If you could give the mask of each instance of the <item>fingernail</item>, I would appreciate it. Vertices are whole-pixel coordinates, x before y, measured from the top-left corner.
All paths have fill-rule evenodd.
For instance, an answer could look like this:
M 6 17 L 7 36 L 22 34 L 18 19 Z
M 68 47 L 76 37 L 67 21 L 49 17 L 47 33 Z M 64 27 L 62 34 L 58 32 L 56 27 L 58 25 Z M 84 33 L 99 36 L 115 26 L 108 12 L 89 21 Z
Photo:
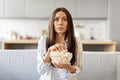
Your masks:
M 66 51 L 68 51 L 67 48 Z
M 62 50 L 62 52 L 66 52 L 66 50 Z

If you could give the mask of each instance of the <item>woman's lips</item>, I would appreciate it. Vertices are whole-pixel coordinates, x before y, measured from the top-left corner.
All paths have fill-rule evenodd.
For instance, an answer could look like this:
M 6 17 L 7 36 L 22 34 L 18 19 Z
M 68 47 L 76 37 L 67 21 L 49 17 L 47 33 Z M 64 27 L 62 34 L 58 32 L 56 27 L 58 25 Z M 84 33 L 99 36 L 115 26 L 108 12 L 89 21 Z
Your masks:
M 59 27 L 61 28 L 57 28 L 57 30 L 62 30 L 64 28 Z

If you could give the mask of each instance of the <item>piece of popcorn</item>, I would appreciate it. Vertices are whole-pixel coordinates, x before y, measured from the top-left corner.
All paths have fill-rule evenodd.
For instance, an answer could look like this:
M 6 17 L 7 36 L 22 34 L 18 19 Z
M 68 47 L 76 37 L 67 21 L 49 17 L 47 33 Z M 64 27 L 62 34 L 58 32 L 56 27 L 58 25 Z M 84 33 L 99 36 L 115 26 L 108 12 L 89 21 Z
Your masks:
M 51 51 L 50 55 L 52 62 L 64 64 L 69 64 L 71 60 L 72 56 L 72 53 L 68 52 L 63 52 L 55 51 Z

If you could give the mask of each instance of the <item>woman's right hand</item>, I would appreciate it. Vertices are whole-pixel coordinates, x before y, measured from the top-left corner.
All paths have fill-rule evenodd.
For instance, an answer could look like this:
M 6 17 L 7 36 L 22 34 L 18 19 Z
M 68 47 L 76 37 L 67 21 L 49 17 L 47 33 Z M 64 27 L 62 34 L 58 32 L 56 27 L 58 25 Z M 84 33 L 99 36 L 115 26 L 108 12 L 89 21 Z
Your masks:
M 54 51 L 61 51 L 59 52 L 63 51 L 67 51 L 67 49 L 65 45 L 66 44 L 59 43 L 57 43 L 48 48 L 48 50 L 49 52 Z
M 43 61 L 51 63 L 50 62 L 51 59 L 50 58 L 50 52 L 53 51 L 61 51 L 59 52 L 63 51 L 67 51 L 67 49 L 64 44 L 57 43 L 48 48 L 48 50 L 43 60 Z

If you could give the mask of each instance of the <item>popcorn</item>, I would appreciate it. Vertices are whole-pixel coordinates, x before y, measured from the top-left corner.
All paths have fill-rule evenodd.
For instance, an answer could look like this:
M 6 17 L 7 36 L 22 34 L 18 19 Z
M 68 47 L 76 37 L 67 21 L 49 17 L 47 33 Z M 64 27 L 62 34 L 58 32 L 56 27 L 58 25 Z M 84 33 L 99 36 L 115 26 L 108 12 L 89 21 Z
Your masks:
M 56 51 L 52 51 L 50 54 L 50 56 L 52 60 L 52 62 L 64 64 L 69 64 L 70 62 L 72 57 L 72 53 L 68 52 L 62 52 Z

